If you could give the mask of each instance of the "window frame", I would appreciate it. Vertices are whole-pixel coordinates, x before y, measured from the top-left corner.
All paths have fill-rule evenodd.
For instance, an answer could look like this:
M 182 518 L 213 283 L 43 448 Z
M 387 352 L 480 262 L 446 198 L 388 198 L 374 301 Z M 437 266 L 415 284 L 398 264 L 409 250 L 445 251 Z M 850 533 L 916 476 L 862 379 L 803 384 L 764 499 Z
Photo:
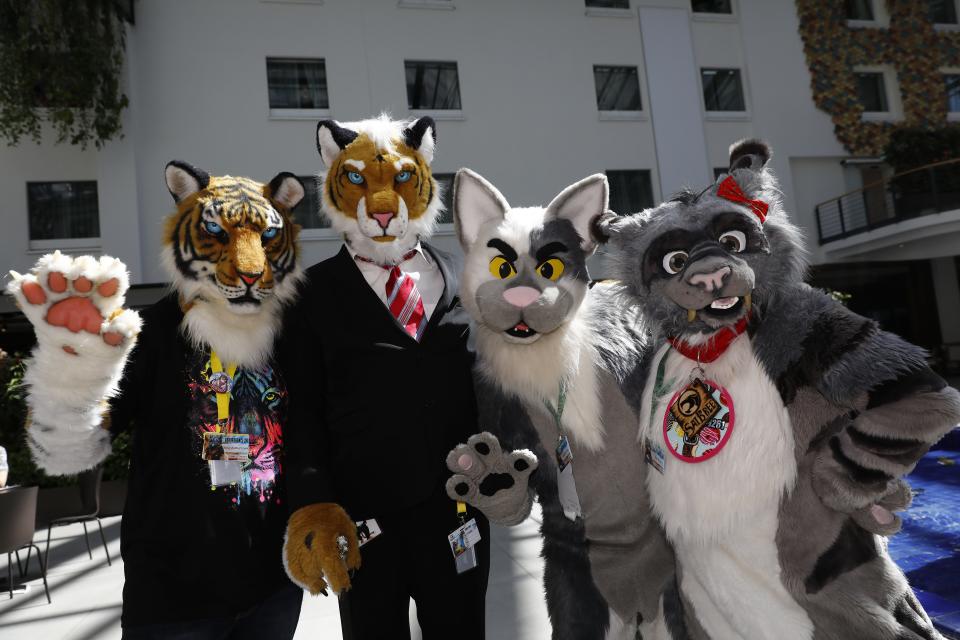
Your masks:
M 328 223 L 326 226 L 306 227 L 302 226 L 299 234 L 298 239 L 302 240 L 325 239 L 339 237 L 339 234 Z M 298 174 L 297 177 L 304 185 L 305 190 L 309 190 L 312 183 L 317 200 L 317 210 L 316 215 L 318 219 L 322 221 L 325 217 L 320 212 L 323 206 L 321 190 L 321 186 L 317 184 L 317 174 Z M 294 223 L 300 224 L 294 217 Z M 304 200 L 306 200 L 306 194 Z
M 947 76 L 957 76 L 960 80 L 960 67 L 944 67 L 939 70 L 944 81 L 944 86 L 945 96 L 947 103 L 947 122 L 960 122 L 960 110 L 956 111 L 949 111 L 949 94 L 946 86 Z M 958 82 L 958 87 L 960 87 L 960 82 Z
M 857 74 L 881 74 L 883 78 L 884 90 L 887 103 L 887 111 L 863 111 L 861 120 L 867 122 L 897 122 L 903 120 L 902 98 L 896 71 L 891 65 L 868 65 L 863 66 L 854 66 L 853 71 L 855 82 Z M 858 101 L 860 100 L 858 86 Z
M 100 220 L 99 183 L 96 179 L 69 179 L 65 180 L 29 180 L 25 182 L 26 194 L 27 239 L 29 252 L 42 252 L 59 249 L 73 250 L 78 249 L 99 249 L 102 243 L 102 232 Z M 32 238 L 32 215 L 31 206 L 32 202 L 30 185 L 39 184 L 77 184 L 86 183 L 93 184 L 97 197 L 96 209 L 97 227 L 100 234 L 96 236 L 36 239 Z
M 398 0 L 397 7 L 403 9 L 416 9 L 439 10 L 454 10 L 457 8 L 453 0 Z
M 705 67 L 699 66 L 701 104 L 706 120 L 746 120 L 751 117 L 750 104 L 748 98 L 748 85 L 745 73 L 743 67 Z M 743 110 L 712 110 L 707 107 L 707 99 L 704 82 L 704 71 L 734 71 L 738 74 Z
M 699 12 L 693 9 L 692 0 L 688 7 L 691 17 L 694 21 L 709 22 L 737 22 L 739 18 L 739 13 L 738 0 L 730 0 L 731 8 L 731 13 Z
M 611 201 L 609 207 L 619 215 L 631 215 L 639 212 L 647 208 L 655 206 L 657 202 L 657 198 L 656 187 L 654 183 L 654 174 L 652 168 L 642 168 L 632 167 L 634 168 L 604 169 L 604 173 L 610 185 L 610 195 L 612 201 L 613 191 L 613 182 L 610 177 L 610 173 L 624 174 L 634 172 L 646 175 L 649 188 L 650 204 L 635 211 L 618 211 L 614 209 Z
M 591 67 L 593 82 L 593 91 L 599 121 L 621 121 L 644 120 L 648 118 L 644 97 L 644 80 L 640 64 L 599 64 L 595 63 Z M 629 109 L 601 109 L 596 84 L 597 68 L 624 69 L 631 69 L 636 72 L 637 90 L 639 104 L 640 108 L 635 110 Z
M 952 2 L 954 7 L 954 15 L 958 18 L 956 22 L 947 23 L 937 22 L 931 19 L 935 30 L 948 31 L 960 30 L 960 0 L 947 0 Z
M 846 25 L 850 28 L 888 28 L 890 19 L 889 13 L 886 6 L 886 2 L 875 0 L 867 0 L 870 4 L 873 18 L 869 20 L 863 19 L 853 19 L 844 17 Z
M 325 57 L 303 57 L 284 55 L 267 55 L 265 59 L 267 78 L 266 86 L 267 90 L 267 103 L 269 120 L 312 120 L 331 116 L 330 103 L 330 86 Z M 323 67 L 327 103 L 327 107 L 309 108 L 296 108 L 274 107 L 270 106 L 270 83 L 269 70 L 271 61 L 278 62 L 320 62 Z
M 452 198 L 453 192 L 453 188 L 456 172 L 440 171 L 431 171 L 431 175 L 440 184 L 441 180 L 438 176 L 446 177 L 449 176 L 449 186 L 446 190 L 446 194 L 445 198 L 449 200 L 449 206 L 446 210 L 450 212 L 451 222 L 440 222 L 438 219 L 436 235 L 451 235 L 455 233 L 453 218 L 453 203 Z
M 463 111 L 463 94 L 461 88 L 459 69 L 459 60 L 413 59 L 403 59 L 403 73 L 407 107 L 408 113 L 414 116 L 421 116 L 428 115 L 437 120 L 461 120 L 465 119 Z M 411 107 L 412 102 L 406 80 L 408 64 L 452 64 L 456 73 L 457 98 L 459 102 L 459 107 L 447 109 L 432 107 Z

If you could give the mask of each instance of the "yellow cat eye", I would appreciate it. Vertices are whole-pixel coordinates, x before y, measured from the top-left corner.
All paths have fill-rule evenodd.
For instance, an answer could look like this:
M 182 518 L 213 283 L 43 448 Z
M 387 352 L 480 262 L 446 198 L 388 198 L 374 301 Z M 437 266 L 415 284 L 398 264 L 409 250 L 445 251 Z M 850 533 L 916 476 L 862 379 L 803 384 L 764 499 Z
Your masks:
M 552 281 L 555 281 L 559 279 L 564 271 L 564 263 L 558 258 L 551 258 L 541 263 L 537 268 L 539 275 Z
M 503 256 L 497 256 L 492 259 L 489 265 L 489 269 L 492 275 L 497 278 L 502 280 L 511 278 L 517 275 L 516 267 Z

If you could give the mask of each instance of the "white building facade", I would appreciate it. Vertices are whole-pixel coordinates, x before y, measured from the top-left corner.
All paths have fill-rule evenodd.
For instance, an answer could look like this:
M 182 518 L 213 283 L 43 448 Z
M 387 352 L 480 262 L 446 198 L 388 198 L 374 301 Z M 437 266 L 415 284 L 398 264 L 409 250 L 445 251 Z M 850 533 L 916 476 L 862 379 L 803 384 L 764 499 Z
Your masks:
M 397 118 L 427 114 L 437 119 L 438 141 L 434 171 L 447 177 L 466 165 L 492 180 L 513 204 L 545 203 L 564 186 L 593 172 L 608 171 L 614 188 L 614 205 L 634 210 L 660 201 L 684 185 L 704 187 L 726 163 L 728 145 L 741 137 L 765 137 L 774 147 L 773 167 L 780 178 L 787 208 L 805 231 L 814 264 L 929 261 L 942 343 L 960 342 L 960 296 L 955 255 L 960 254 L 960 211 L 940 213 L 903 231 L 898 223 L 820 245 L 815 206 L 863 185 L 864 173 L 837 138 L 831 116 L 815 106 L 795 0 L 136 0 L 135 23 L 128 28 L 125 89 L 131 103 L 124 116 L 124 136 L 99 150 L 24 141 L 17 147 L 0 147 L 0 186 L 4 193 L 1 267 L 25 270 L 50 248 L 118 256 L 128 264 L 136 284 L 162 283 L 166 279 L 158 260 L 163 219 L 173 208 L 163 180 L 163 166 L 173 158 L 187 161 L 214 174 L 244 175 L 266 181 L 281 170 L 308 177 L 320 169 L 314 136 L 317 119 L 354 120 L 387 111 Z M 43 202 L 64 193 L 85 195 L 84 215 L 95 213 L 96 223 L 51 225 Z M 305 265 L 333 256 L 342 241 L 313 218 L 301 237 Z M 436 244 L 456 249 L 451 225 L 442 225 Z M 891 118 L 898 118 L 895 81 L 889 83 Z M 882 5 L 873 21 L 862 28 L 884 28 Z

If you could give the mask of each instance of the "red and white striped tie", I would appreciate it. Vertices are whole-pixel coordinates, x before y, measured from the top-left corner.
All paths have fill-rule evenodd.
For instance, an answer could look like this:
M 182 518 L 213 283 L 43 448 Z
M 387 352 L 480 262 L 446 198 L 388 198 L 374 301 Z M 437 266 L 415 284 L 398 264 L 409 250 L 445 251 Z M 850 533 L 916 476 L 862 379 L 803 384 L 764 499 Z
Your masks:
M 358 260 L 374 264 L 390 272 L 386 285 L 386 303 L 392 315 L 410 336 L 419 341 L 427 324 L 423 303 L 415 281 L 409 274 L 401 270 L 399 265 L 383 265 L 363 256 L 357 255 Z M 403 256 L 401 261 L 408 260 L 417 254 L 417 250 L 412 250 Z

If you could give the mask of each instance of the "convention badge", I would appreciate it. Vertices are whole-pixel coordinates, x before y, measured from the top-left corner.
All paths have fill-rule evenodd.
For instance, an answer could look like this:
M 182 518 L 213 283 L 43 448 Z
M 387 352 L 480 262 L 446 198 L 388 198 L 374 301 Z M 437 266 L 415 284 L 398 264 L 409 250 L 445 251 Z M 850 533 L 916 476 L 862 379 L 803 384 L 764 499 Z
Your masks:
M 647 438 L 645 439 L 644 454 L 645 462 L 662 474 L 665 472 L 665 467 L 666 459 L 663 447 Z
M 234 384 L 231 376 L 227 372 L 219 371 L 210 376 L 209 383 L 212 391 L 219 394 L 226 394 L 231 392 Z
M 685 387 L 674 394 L 664 415 L 663 422 L 664 441 L 674 457 L 689 463 L 700 463 L 718 454 L 727 443 L 734 426 L 735 413 L 732 400 L 728 392 L 715 382 L 697 377 Z
M 461 574 L 478 566 L 475 545 L 482 539 L 475 519 L 471 519 L 460 526 L 448 535 L 448 542 L 454 557 L 457 573 Z
M 570 520 L 574 521 L 583 514 L 577 491 L 574 477 L 572 464 L 568 464 L 561 472 L 558 468 L 557 480 L 558 486 L 558 497 L 565 516 Z
M 212 487 L 218 487 L 239 484 L 242 479 L 242 473 L 243 463 L 238 461 L 226 460 L 209 460 L 208 462 Z
M 382 531 L 378 523 L 375 519 L 356 521 L 357 533 L 357 537 L 360 547 L 362 547 L 382 534 Z
M 235 461 L 243 463 L 249 461 L 249 434 L 229 434 L 218 432 L 203 432 L 203 443 L 201 455 L 202 459 L 209 461 Z
M 556 457 L 558 470 L 562 472 L 573 460 L 573 455 L 567 437 L 561 434 L 558 440 L 558 444 L 556 448 Z

